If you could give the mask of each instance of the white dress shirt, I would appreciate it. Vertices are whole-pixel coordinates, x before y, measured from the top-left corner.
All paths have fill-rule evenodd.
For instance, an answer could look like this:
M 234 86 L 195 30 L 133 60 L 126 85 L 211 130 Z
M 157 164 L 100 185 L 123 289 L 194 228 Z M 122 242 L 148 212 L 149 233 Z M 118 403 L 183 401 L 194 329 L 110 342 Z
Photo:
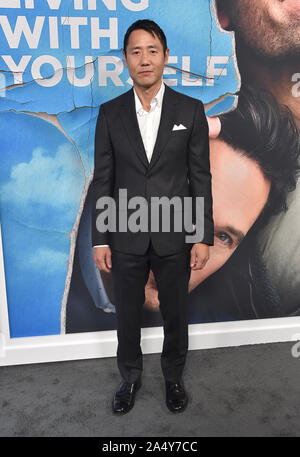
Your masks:
M 161 113 L 163 98 L 165 90 L 165 86 L 163 82 L 158 92 L 155 97 L 151 100 L 149 112 L 144 109 L 138 96 L 134 88 L 135 103 L 138 122 L 141 135 L 148 160 L 150 162 L 153 152 L 154 146 L 156 141 L 161 117 Z
M 135 105 L 138 123 L 144 146 L 145 150 L 149 163 L 151 159 L 156 141 L 161 117 L 162 104 L 165 90 L 165 86 L 163 82 L 158 92 L 151 101 L 150 106 L 150 110 L 149 112 L 144 109 L 140 100 L 134 88 Z M 96 247 L 103 247 L 109 245 L 97 245 Z

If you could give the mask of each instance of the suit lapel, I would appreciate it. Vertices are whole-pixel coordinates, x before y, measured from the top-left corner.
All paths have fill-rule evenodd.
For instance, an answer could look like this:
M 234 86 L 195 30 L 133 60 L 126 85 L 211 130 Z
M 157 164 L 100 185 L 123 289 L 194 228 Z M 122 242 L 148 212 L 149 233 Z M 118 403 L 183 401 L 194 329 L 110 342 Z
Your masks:
M 135 106 L 134 95 L 133 89 L 132 89 L 125 94 L 122 106 L 121 118 L 130 142 L 132 146 L 135 150 L 139 158 L 148 169 L 149 164 L 138 124 Z
M 165 86 L 165 90 L 162 107 L 161 118 L 157 137 L 149 167 L 150 169 L 156 163 L 159 158 L 161 153 L 169 138 L 172 132 L 172 128 L 174 124 L 175 118 L 177 113 L 176 112 L 175 106 L 178 102 L 177 96 L 176 92 L 171 89 L 167 86 Z
M 177 93 L 165 85 L 165 90 L 162 107 L 161 118 L 156 141 L 151 160 L 149 164 L 139 127 L 136 113 L 133 89 L 124 94 L 124 98 L 122 104 L 121 118 L 130 142 L 144 166 L 151 168 L 157 161 L 172 132 L 172 128 L 177 114 L 175 106 L 178 102 L 178 98 Z

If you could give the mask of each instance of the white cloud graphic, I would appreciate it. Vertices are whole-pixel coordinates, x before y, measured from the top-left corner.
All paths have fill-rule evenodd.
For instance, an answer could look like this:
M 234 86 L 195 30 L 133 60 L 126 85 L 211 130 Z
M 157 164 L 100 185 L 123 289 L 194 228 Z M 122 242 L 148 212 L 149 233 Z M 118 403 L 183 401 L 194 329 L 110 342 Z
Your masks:
M 58 147 L 56 153 L 50 155 L 44 148 L 37 148 L 33 150 L 30 162 L 22 162 L 12 168 L 11 173 L 10 180 L 1 187 L 2 200 L 19 205 L 38 203 L 50 205 L 58 209 L 79 204 L 80 199 L 85 179 L 84 172 L 81 162 L 75 150 L 72 145 L 67 143 Z
M 39 248 L 34 252 L 29 254 L 25 261 L 23 266 L 27 269 L 35 270 L 39 272 L 43 271 L 45 273 L 56 273 L 61 270 L 66 271 L 67 267 L 68 258 L 68 254 L 63 252 L 51 249 L 45 248 Z

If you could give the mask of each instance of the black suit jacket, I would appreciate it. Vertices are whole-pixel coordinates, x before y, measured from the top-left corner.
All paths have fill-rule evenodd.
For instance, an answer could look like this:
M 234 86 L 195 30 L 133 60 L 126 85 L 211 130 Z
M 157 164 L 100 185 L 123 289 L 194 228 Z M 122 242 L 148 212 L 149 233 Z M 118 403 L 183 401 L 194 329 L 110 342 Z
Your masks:
M 96 220 L 101 210 L 96 210 L 96 202 L 99 197 L 106 196 L 114 197 L 118 208 L 120 203 L 119 198 L 119 189 L 127 189 L 127 197 L 143 196 L 149 203 L 151 197 L 193 196 L 193 221 L 195 221 L 195 197 L 204 197 L 205 206 L 204 237 L 196 241 L 212 245 L 214 236 L 212 213 L 211 178 L 209 160 L 208 126 L 202 102 L 177 92 L 166 86 L 162 106 L 161 119 L 156 142 L 150 164 L 147 158 L 139 128 L 135 106 L 135 102 L 133 89 L 122 95 L 100 106 L 95 135 L 95 166 L 92 184 L 93 199 L 92 238 L 93 245 L 109 244 L 111 248 L 122 252 L 140 255 L 146 252 L 150 238 L 157 255 L 169 255 L 181 251 L 186 247 L 184 226 L 182 232 L 176 232 L 171 222 L 170 233 L 162 232 L 161 225 L 158 232 L 121 232 L 117 226 L 117 232 L 101 233 L 96 229 Z M 186 126 L 184 130 L 173 130 L 174 124 Z M 128 217 L 137 210 L 132 209 L 127 212 Z M 171 215 L 175 209 L 171 207 Z

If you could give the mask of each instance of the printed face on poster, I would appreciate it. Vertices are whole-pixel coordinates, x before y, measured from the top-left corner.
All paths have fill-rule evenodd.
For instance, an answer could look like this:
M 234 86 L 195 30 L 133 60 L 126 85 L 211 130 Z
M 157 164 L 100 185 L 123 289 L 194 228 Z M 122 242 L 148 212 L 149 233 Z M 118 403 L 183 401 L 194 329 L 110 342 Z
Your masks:
M 116 328 L 114 301 L 110 274 L 100 274 L 94 263 L 91 239 L 91 204 L 88 190 L 93 174 L 94 134 L 99 105 L 129 90 L 133 86 L 122 56 L 123 37 L 129 25 L 140 18 L 153 19 L 161 26 L 167 37 L 170 54 L 164 73 L 164 82 L 174 89 L 204 101 L 210 128 L 210 152 L 214 205 L 215 239 L 207 266 L 202 271 L 192 272 L 190 283 L 190 323 L 228 321 L 297 315 L 299 306 L 297 296 L 300 260 L 296 226 L 299 202 L 296 183 L 299 154 L 299 116 L 300 77 L 296 65 L 300 49 L 300 9 L 295 2 L 279 2 L 241 1 L 204 1 L 156 0 L 74 0 L 66 2 L 59 0 L 0 0 L 0 34 L 2 46 L 0 85 L 2 166 L 0 172 L 1 202 L 1 224 L 9 322 L 11 338 L 111 330 Z M 143 311 L 143 327 L 154 327 L 162 324 L 155 280 L 150 271 Z M 281 108 L 284 102 L 291 110 Z

